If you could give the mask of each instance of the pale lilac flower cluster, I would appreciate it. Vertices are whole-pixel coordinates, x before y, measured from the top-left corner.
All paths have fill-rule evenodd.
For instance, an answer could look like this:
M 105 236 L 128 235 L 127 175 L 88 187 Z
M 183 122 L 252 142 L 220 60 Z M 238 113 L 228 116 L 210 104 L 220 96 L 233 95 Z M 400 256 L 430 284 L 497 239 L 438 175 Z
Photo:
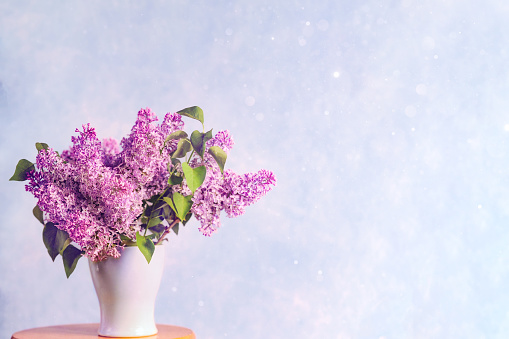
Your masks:
M 194 164 L 194 167 L 204 164 L 207 168 L 207 173 L 205 181 L 194 193 L 192 211 L 194 216 L 201 222 L 200 230 L 204 235 L 209 236 L 217 230 L 220 226 L 220 212 L 224 210 L 228 217 L 235 217 L 243 214 L 246 207 L 256 202 L 276 185 L 276 178 L 272 172 L 265 170 L 261 170 L 255 173 L 247 173 L 243 175 L 239 175 L 228 169 L 222 175 L 216 162 L 209 154 L 205 153 L 204 160 L 200 163 Z M 220 131 L 212 139 L 207 142 L 207 149 L 213 146 L 221 147 L 227 153 L 230 151 L 234 144 L 233 140 L 228 131 Z
M 218 168 L 207 172 L 207 176 L 204 183 L 197 189 L 193 197 L 193 205 L 191 209 L 194 215 L 201 223 L 200 231 L 208 237 L 220 227 L 220 212 L 224 210 L 228 217 L 235 217 L 243 214 L 246 207 L 256 202 L 269 191 L 272 187 L 276 185 L 276 179 L 273 173 L 265 170 L 261 170 L 255 173 L 248 173 L 243 175 L 239 175 L 228 169 L 224 173 L 224 179 Z
M 118 257 L 122 242 L 121 235 L 134 240 L 136 233 L 140 228 L 138 220 L 143 211 L 144 201 L 163 192 L 168 186 L 169 171 L 172 167 L 171 154 L 176 148 L 178 140 L 165 141 L 168 135 L 184 128 L 182 116 L 176 113 L 168 113 L 160 125 L 152 124 L 159 119 L 148 109 L 142 109 L 129 135 L 119 143 L 112 138 L 99 141 L 93 128 L 85 124 L 77 137 L 72 137 L 73 145 L 60 156 L 53 149 L 41 150 L 37 155 L 36 170 L 29 173 L 26 187 L 38 200 L 38 205 L 44 213 L 46 222 L 51 222 L 68 233 L 72 241 L 78 244 L 88 257 L 95 261 L 102 260 L 109 256 Z M 229 218 L 243 214 L 245 207 L 257 201 L 277 183 L 273 173 L 265 170 L 239 175 L 227 170 L 222 174 L 214 158 L 206 152 L 203 159 L 196 154 L 188 163 L 193 167 L 205 165 L 207 169 L 205 181 L 194 193 L 191 211 L 200 222 L 200 231 L 208 237 L 220 227 L 220 212 L 224 210 Z M 228 153 L 233 146 L 233 140 L 227 131 L 220 131 L 206 144 L 206 148 L 218 146 Z M 182 186 L 176 185 L 171 189 L 186 195 L 192 194 L 184 181 Z M 180 165 L 176 170 L 181 173 Z

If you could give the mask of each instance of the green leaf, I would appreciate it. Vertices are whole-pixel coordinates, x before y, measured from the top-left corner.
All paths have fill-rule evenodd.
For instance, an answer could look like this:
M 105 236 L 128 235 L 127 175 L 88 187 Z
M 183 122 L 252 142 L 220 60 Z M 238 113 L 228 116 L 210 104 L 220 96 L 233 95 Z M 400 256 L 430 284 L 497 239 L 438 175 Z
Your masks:
M 75 269 L 78 261 L 82 256 L 83 252 L 74 246 L 70 245 L 65 248 L 65 249 L 62 254 L 64 267 L 67 278 L 69 278 Z
M 192 118 L 201 122 L 204 127 L 204 116 L 203 111 L 200 107 L 196 106 L 192 106 L 194 107 L 189 107 L 181 110 L 177 112 L 178 114 Z
M 168 185 L 180 185 L 182 183 L 183 179 L 183 177 L 173 174 L 169 177 L 168 181 Z
M 149 234 L 144 237 L 148 239 L 152 239 L 156 238 L 157 235 L 153 233 Z
M 179 228 L 179 224 L 178 223 L 176 224 L 172 227 L 173 232 L 177 235 L 178 235 Z
M 49 148 L 48 144 L 44 143 L 40 143 L 38 141 L 35 145 L 37 150 L 37 152 L 39 152 L 43 149 L 48 150 Z
M 188 135 L 185 131 L 179 130 L 172 133 L 168 136 L 166 138 L 163 144 L 163 148 L 165 147 L 167 143 L 171 140 L 175 140 L 185 138 L 189 137 L 188 136 Z M 162 154 L 162 149 L 160 151 Z
M 163 217 L 167 220 L 174 215 L 171 209 L 167 203 L 165 202 L 163 209 L 163 214 L 162 212 Z
M 184 196 L 177 192 L 174 192 L 172 198 L 165 197 L 163 198 L 174 211 L 177 216 L 180 220 L 185 220 L 186 216 L 191 208 L 193 203 L 192 200 L 192 195 Z
M 138 247 L 146 259 L 149 264 L 150 262 L 152 257 L 155 250 L 155 246 L 152 240 L 147 236 L 142 236 L 138 231 L 136 234 L 136 242 Z
M 163 197 L 163 199 L 171 208 L 176 214 L 178 218 L 178 213 L 177 215 L 175 205 L 174 203 L 172 199 L 172 198 L 167 197 Z
M 174 140 L 178 139 L 187 138 L 188 136 L 188 135 L 185 131 L 179 130 L 172 133 L 166 138 L 165 143 L 169 141 L 170 140 Z
M 205 133 L 204 134 L 203 138 L 204 142 L 204 144 L 213 137 L 212 132 L 213 129 L 210 130 Z
M 127 246 L 135 246 L 136 244 L 135 242 L 131 240 L 132 239 L 123 234 L 120 234 L 120 238 L 126 247 Z
M 205 179 L 206 173 L 206 167 L 204 166 L 200 166 L 195 168 L 191 168 L 185 161 L 183 164 L 182 162 L 182 167 L 186 181 L 186 182 L 188 186 L 192 192 L 193 193 L 198 189 Z
M 25 159 L 22 159 L 17 163 L 15 171 L 13 175 L 9 180 L 12 181 L 25 181 L 27 178 L 27 173 L 33 170 L 35 170 L 35 167 L 33 163 Z
M 69 235 L 64 231 L 58 229 L 53 223 L 49 222 L 44 226 L 43 233 L 43 241 L 52 260 L 54 261 L 57 255 L 62 253 L 68 244 L 67 240 L 69 239 Z
M 217 146 L 211 146 L 208 151 L 216 161 L 221 170 L 221 174 L 224 170 L 224 166 L 227 158 L 227 154 L 221 148 Z
M 151 239 L 155 237 L 159 238 L 166 228 L 162 223 L 150 228 L 150 232 L 151 230 L 152 234 L 147 235 L 151 237 Z
M 179 159 L 175 158 L 170 158 L 171 160 L 171 162 L 168 162 L 167 167 L 168 173 L 170 173 L 170 177 L 176 170 L 176 166 L 181 163 Z
M 187 153 L 187 152 L 191 151 L 192 147 L 192 146 L 188 139 L 180 139 L 177 145 L 177 149 L 176 150 L 172 155 L 171 157 L 173 158 L 177 158 L 184 157 Z
M 148 227 L 150 230 L 150 228 L 159 224 L 163 221 L 157 216 L 158 217 L 151 218 L 148 223 L 147 225 L 147 229 Z
M 182 162 L 180 160 L 175 158 L 171 158 L 171 163 L 174 169 L 175 165 L 176 166 Z
M 197 153 L 198 154 L 202 157 L 203 155 L 203 151 L 204 147 L 203 146 L 203 142 L 202 133 L 197 130 L 193 131 L 190 138 L 192 146 Z
M 203 158 L 204 153 L 206 146 L 206 142 L 211 139 L 212 139 L 212 129 L 207 132 L 203 133 L 202 133 L 197 130 L 193 131 L 190 138 L 193 149 Z
M 33 209 L 33 214 L 40 222 L 40 223 L 44 225 L 43 214 L 42 210 L 40 209 L 38 205 L 36 205 Z
M 187 223 L 188 223 L 192 216 L 193 215 L 191 211 L 189 211 L 185 218 L 185 220 L 182 220 L 182 223 L 184 227 Z

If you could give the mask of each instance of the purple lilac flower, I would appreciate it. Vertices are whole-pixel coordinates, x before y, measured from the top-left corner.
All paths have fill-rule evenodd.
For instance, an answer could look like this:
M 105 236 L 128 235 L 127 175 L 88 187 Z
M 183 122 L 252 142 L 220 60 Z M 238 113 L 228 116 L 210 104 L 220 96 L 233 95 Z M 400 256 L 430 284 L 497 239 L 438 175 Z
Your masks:
M 72 240 L 78 244 L 88 257 L 95 261 L 104 259 L 109 256 L 119 257 L 120 234 L 133 239 L 139 227 L 135 221 L 142 212 L 142 201 L 166 189 L 168 176 L 167 166 L 169 155 L 176 145 L 171 142 L 160 152 L 166 136 L 183 127 L 181 115 L 168 112 L 161 126 L 152 124 L 158 118 L 148 109 L 142 110 L 138 113 L 138 118 L 129 136 L 122 140 L 122 152 L 114 139 L 105 139 L 102 143 L 98 140 L 94 129 L 88 124 L 84 126 L 77 136 L 72 137 L 72 146 L 60 156 L 52 149 L 42 151 L 37 155 L 36 166 L 37 170 L 29 174 L 29 182 L 26 187 L 38 200 L 38 205 L 45 213 L 45 222 L 53 222 L 59 228 L 66 231 Z
M 220 226 L 220 213 L 224 210 L 228 217 L 235 217 L 241 215 L 245 212 L 245 208 L 257 201 L 276 185 L 276 178 L 272 172 L 265 170 L 261 170 L 255 173 L 248 173 L 243 175 L 239 175 L 228 169 L 222 175 L 216 161 L 206 151 L 203 160 L 192 161 L 192 167 L 203 165 L 207 166 L 207 174 L 204 182 L 195 192 L 193 198 L 193 205 L 191 210 L 196 218 L 200 221 L 201 225 L 199 229 L 204 235 L 209 236 L 217 230 Z M 212 139 L 207 142 L 207 149 L 213 146 L 219 146 L 226 152 L 230 151 L 234 143 L 228 131 L 220 131 Z
M 144 109 L 139 111 L 137 120 L 129 136 L 121 141 L 122 151 L 119 155 L 122 164 L 121 173 L 133 179 L 136 183 L 147 199 L 153 195 L 161 192 L 166 186 L 169 174 L 168 171 L 168 164 L 171 164 L 170 155 L 176 148 L 176 141 L 172 140 L 163 148 L 164 143 L 167 136 L 183 127 L 183 123 L 179 114 L 173 113 L 168 113 L 165 118 L 161 126 L 151 124 L 151 122 L 156 121 L 157 117 L 148 109 Z
M 234 142 L 228 130 L 223 130 L 218 132 L 217 132 L 212 139 L 210 139 L 207 143 L 207 147 L 209 148 L 213 146 L 217 146 L 219 147 L 228 154 L 231 149 L 233 148 Z
M 116 139 L 109 137 L 111 138 L 103 139 L 102 143 L 103 153 L 103 157 L 102 161 L 105 166 L 110 167 L 114 167 L 120 164 L 120 157 L 119 159 L 118 155 L 120 152 L 120 148 L 118 143 Z
M 239 175 L 230 170 L 226 170 L 224 174 L 224 180 L 221 174 L 216 172 L 212 175 L 208 176 L 203 184 L 196 191 L 193 197 L 193 205 L 191 210 L 197 219 L 202 223 L 199 229 L 204 235 L 209 236 L 217 230 L 220 226 L 220 212 L 224 210 L 228 217 L 235 217 L 243 214 L 246 207 L 256 202 L 276 185 L 276 178 L 272 172 L 265 170 L 261 170 L 255 173 L 248 173 L 243 175 Z
M 149 108 L 139 110 L 137 119 L 129 135 L 121 140 L 120 145 L 112 138 L 100 142 L 90 124 L 84 125 L 77 136 L 72 136 L 72 146 L 60 156 L 53 149 L 41 150 L 36 157 L 36 171 L 29 172 L 26 189 L 38 199 L 38 205 L 44 213 L 46 222 L 51 222 L 68 233 L 72 241 L 78 244 L 88 257 L 95 261 L 102 260 L 110 256 L 119 257 L 122 244 L 120 236 L 124 235 L 134 240 L 136 232 L 140 229 L 138 219 L 143 211 L 143 202 L 164 191 L 168 186 L 169 168 L 182 173 L 181 165 L 172 168 L 170 156 L 176 148 L 178 140 L 165 141 L 168 135 L 185 127 L 180 114 L 168 113 L 160 125 L 152 124 L 158 119 Z M 189 164 L 193 167 L 205 165 L 207 169 L 205 181 L 194 193 L 192 211 L 201 224 L 199 230 L 208 237 L 220 227 L 220 212 L 224 210 L 229 218 L 243 214 L 246 207 L 255 202 L 268 192 L 277 183 L 273 173 L 265 170 L 239 175 L 228 169 L 222 174 L 214 158 L 205 151 L 203 158 L 195 153 Z M 220 131 L 207 143 L 206 147 L 219 146 L 228 154 L 234 143 L 228 131 Z M 187 196 L 192 194 L 184 181 L 182 186 L 176 185 L 171 189 Z

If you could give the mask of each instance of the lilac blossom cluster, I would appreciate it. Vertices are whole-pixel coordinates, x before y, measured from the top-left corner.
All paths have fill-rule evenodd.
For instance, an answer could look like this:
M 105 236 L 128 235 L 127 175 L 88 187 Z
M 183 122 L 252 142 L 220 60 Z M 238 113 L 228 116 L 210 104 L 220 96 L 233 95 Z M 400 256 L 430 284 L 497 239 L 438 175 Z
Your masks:
M 28 173 L 29 182 L 25 188 L 38 199 L 38 206 L 44 213 L 45 221 L 54 223 L 59 229 L 66 231 L 73 242 L 79 245 L 85 256 L 94 261 L 103 260 L 109 256 L 118 257 L 123 243 L 122 236 L 135 240 L 140 227 L 139 219 L 143 212 L 144 202 L 168 189 L 168 178 L 172 169 L 183 174 L 180 166 L 173 168 L 171 154 L 176 150 L 178 140 L 167 140 L 167 136 L 184 128 L 181 114 L 168 113 L 161 124 L 154 124 L 158 119 L 150 109 L 142 109 L 129 135 L 118 144 L 116 140 L 111 138 L 100 141 L 94 129 L 89 124 L 76 131 L 79 135 L 72 137 L 72 146 L 60 155 L 51 148 L 41 149 L 36 158 L 36 170 Z M 239 175 L 227 169 L 223 174 L 213 157 L 205 151 L 203 158 L 195 154 L 188 162 L 193 167 L 205 165 L 208 170 L 204 182 L 193 194 L 191 211 L 201 225 L 199 229 L 204 235 L 209 236 L 220 227 L 220 212 L 224 210 L 229 218 L 244 214 L 245 207 L 255 202 L 268 192 L 277 183 L 274 174 L 266 170 Z M 217 145 L 227 153 L 233 146 L 233 140 L 227 131 L 220 131 L 206 143 L 206 149 Z M 184 180 L 182 184 L 171 186 L 172 190 L 187 195 L 191 193 Z
M 199 229 L 204 235 L 209 236 L 217 230 L 220 226 L 220 212 L 224 210 L 228 217 L 235 217 L 243 214 L 246 207 L 256 202 L 276 185 L 276 178 L 272 172 L 265 170 L 261 170 L 255 173 L 247 173 L 243 175 L 239 175 L 228 169 L 222 175 L 216 161 L 206 152 L 203 159 L 197 158 L 193 164 L 193 167 L 204 165 L 207 167 L 207 174 L 203 184 L 194 192 L 192 211 L 194 216 L 200 221 L 201 225 Z M 233 140 L 227 131 L 220 131 L 212 139 L 207 142 L 207 147 L 218 146 L 228 153 L 234 145 Z

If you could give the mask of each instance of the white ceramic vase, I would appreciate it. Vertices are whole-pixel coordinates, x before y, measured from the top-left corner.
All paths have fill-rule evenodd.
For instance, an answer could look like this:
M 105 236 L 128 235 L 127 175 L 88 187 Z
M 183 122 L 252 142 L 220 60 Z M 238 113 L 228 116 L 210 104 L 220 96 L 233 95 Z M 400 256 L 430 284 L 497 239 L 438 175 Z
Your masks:
M 164 265 L 164 246 L 158 245 L 149 265 L 138 247 L 125 247 L 121 252 L 120 259 L 111 258 L 98 262 L 89 261 L 90 271 L 99 302 L 101 316 L 98 334 L 102 336 L 113 337 L 137 337 L 155 335 L 157 331 L 154 316 L 155 301 L 160 284 Z

